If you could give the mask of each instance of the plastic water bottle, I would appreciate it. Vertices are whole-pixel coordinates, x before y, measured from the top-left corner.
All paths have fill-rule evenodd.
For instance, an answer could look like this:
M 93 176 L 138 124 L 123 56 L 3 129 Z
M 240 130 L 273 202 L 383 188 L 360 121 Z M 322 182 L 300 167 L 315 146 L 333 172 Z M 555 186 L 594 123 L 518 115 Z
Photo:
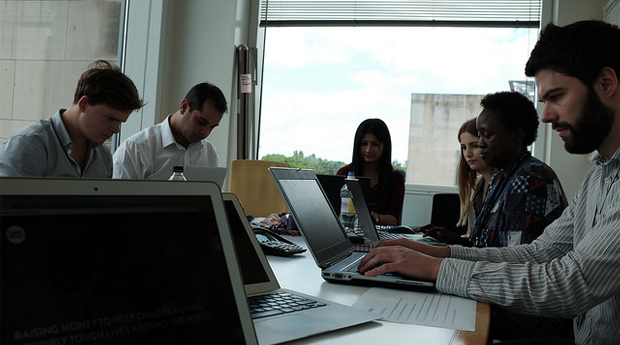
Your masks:
M 352 195 L 345 183 L 341 189 L 340 193 L 341 199 L 341 205 L 340 214 L 339 218 L 346 232 L 355 232 L 358 226 L 356 211 L 353 204 Z M 348 174 L 347 179 L 355 179 L 354 172 L 350 171 Z
M 169 181 L 187 181 L 184 175 L 184 167 L 182 166 L 173 166 L 173 173 L 171 177 L 170 176 Z

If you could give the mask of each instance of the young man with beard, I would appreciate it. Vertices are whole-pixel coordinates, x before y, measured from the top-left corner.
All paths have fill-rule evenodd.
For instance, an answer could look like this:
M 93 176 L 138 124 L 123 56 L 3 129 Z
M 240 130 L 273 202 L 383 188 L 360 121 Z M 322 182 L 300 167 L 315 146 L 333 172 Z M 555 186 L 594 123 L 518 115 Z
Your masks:
M 526 75 L 535 77 L 539 98 L 545 105 L 541 120 L 551 124 L 565 142 L 565 148 L 572 153 L 586 153 L 597 150 L 592 165 L 579 191 L 561 217 L 547 227 L 542 235 L 529 244 L 506 248 L 469 248 L 458 246 L 435 247 L 416 242 L 400 240 L 382 242 L 362 260 L 358 270 L 372 276 L 388 272 L 396 272 L 415 278 L 436 281 L 437 290 L 494 304 L 519 313 L 548 317 L 573 318 L 574 344 L 620 344 L 620 211 L 620 152 L 620 30 L 617 26 L 598 21 L 582 21 L 563 27 L 550 24 L 543 30 L 526 66 Z M 572 344 L 573 340 L 551 339 L 526 339 L 521 344 Z

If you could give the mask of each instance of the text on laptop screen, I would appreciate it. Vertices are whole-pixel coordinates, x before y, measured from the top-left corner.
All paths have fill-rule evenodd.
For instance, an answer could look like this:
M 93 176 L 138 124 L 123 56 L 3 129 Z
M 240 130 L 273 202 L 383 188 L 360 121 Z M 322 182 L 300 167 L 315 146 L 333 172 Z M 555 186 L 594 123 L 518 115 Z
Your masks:
M 209 196 L 1 196 L 0 246 L 1 344 L 192 344 L 205 338 L 215 344 L 244 344 L 244 341 L 211 200 Z

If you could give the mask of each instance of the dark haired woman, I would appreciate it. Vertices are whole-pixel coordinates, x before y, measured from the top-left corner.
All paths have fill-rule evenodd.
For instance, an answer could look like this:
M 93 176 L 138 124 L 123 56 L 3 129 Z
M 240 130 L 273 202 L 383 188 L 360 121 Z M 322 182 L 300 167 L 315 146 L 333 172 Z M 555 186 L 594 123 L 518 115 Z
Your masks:
M 366 119 L 359 125 L 355 134 L 352 158 L 352 162 L 338 170 L 337 175 L 347 175 L 349 171 L 353 171 L 356 176 L 362 176 L 371 178 L 371 192 L 370 209 L 376 224 L 385 225 L 400 225 L 404 198 L 405 186 L 404 172 L 394 168 L 391 163 L 392 146 L 390 133 L 386 124 L 381 119 Z

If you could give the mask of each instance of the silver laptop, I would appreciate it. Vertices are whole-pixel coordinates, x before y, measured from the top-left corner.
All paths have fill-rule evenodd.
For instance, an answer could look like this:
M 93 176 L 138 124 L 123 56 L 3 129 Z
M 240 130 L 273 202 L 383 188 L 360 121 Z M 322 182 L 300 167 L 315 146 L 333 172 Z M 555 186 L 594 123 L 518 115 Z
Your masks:
M 214 183 L 188 183 L 172 184 L 166 181 L 64 179 L 0 178 L 0 344 L 35 344 L 258 344 L 252 322 L 220 191 Z
M 332 207 L 329 203 L 314 171 L 307 169 L 285 168 L 270 167 L 269 169 L 291 213 L 311 252 L 316 263 L 321 269 L 322 276 L 326 281 L 363 285 L 388 287 L 404 289 L 425 290 L 434 290 L 434 282 L 410 279 L 397 274 L 386 274 L 374 277 L 368 277 L 358 272 L 357 268 L 360 261 L 366 253 L 353 250 L 354 246 L 346 234 Z
M 221 189 L 227 172 L 227 168 L 223 167 L 200 166 L 196 165 L 188 165 L 184 167 L 184 175 L 187 181 L 211 181 L 216 183 Z
M 393 239 L 404 238 L 433 245 L 445 245 L 445 244 L 429 237 L 425 237 L 421 234 L 414 234 L 392 233 L 385 231 L 379 231 L 374 223 L 373 218 L 368 207 L 360 182 L 356 179 L 350 179 L 345 181 L 348 188 L 351 192 L 354 205 L 362 231 L 366 240 L 372 243 L 385 239 Z M 369 248 L 367 246 L 363 248 Z
M 260 345 L 274 344 L 288 341 L 368 322 L 378 318 L 367 312 L 288 289 L 281 288 L 256 238 L 237 197 L 232 193 L 224 193 L 223 198 L 228 213 L 228 217 L 248 297 L 258 339 Z M 284 298 L 293 300 L 294 305 L 290 309 L 277 306 L 265 306 L 271 298 L 280 299 Z

